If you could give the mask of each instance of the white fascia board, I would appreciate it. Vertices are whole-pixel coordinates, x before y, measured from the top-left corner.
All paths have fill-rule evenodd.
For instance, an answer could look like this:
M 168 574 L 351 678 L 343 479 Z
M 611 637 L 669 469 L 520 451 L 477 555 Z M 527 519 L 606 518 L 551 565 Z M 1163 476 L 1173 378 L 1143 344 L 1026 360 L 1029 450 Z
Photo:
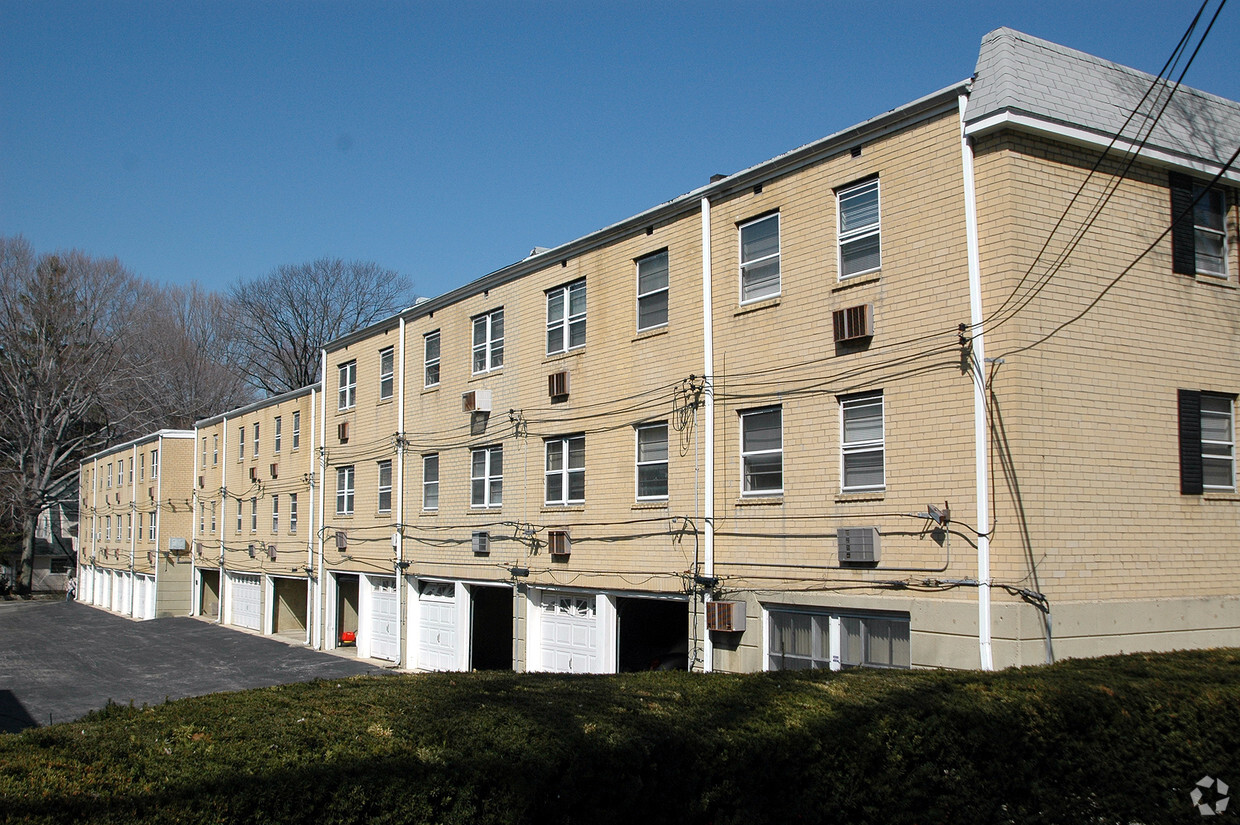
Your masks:
M 1185 169 L 1213 177 L 1219 173 L 1222 164 L 1205 160 L 1147 145 L 1139 149 L 1133 141 L 1123 138 L 1116 139 L 1112 145 L 1111 136 L 1080 127 L 1049 120 L 1028 114 L 1007 110 L 990 115 L 968 124 L 965 129 L 966 136 L 977 137 L 1006 128 L 1041 135 L 1063 142 L 1105 150 L 1109 146 L 1114 151 L 1124 154 L 1137 154 L 1140 158 L 1161 166 Z M 1240 169 L 1231 168 L 1221 177 L 1229 182 L 1240 183 Z

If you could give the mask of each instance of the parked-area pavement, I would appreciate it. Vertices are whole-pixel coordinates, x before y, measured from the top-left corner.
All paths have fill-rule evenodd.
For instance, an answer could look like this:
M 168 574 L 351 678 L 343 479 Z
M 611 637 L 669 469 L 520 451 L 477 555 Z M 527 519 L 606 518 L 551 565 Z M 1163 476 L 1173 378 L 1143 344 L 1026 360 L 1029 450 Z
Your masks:
M 136 622 L 77 602 L 0 600 L 0 732 L 15 732 L 30 727 L 73 720 L 108 703 L 154 705 L 170 699 L 302 681 L 386 672 L 380 667 L 229 629 L 188 617 L 165 618 Z

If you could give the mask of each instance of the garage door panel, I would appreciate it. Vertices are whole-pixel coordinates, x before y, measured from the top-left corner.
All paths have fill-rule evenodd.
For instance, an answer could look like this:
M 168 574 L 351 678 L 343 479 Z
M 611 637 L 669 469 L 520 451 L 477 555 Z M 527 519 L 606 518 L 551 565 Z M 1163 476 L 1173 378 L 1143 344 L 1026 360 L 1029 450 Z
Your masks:
M 392 578 L 368 578 L 371 585 L 370 612 L 370 656 L 393 661 L 399 660 L 399 612 L 397 602 L 396 580 Z
M 569 595 L 553 592 L 544 592 L 540 606 L 541 616 L 542 668 L 554 672 L 601 672 L 602 658 L 598 643 L 598 621 L 595 596 Z
M 261 584 L 260 577 L 256 575 L 229 574 L 231 597 L 231 621 L 233 625 L 253 630 L 261 630 Z
M 458 637 L 456 612 L 455 589 L 453 584 L 430 582 L 424 584 L 419 595 L 419 667 L 430 670 L 453 670 L 457 668 Z

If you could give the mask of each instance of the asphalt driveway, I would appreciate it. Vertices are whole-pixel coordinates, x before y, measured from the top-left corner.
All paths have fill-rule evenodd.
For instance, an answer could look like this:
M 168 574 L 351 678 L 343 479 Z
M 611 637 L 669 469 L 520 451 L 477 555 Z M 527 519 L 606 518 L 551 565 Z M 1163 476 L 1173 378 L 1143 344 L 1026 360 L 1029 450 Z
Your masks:
M 0 732 L 14 732 L 30 727 L 73 720 L 112 701 L 119 704 L 154 705 L 170 699 L 302 681 L 386 672 L 383 668 L 183 617 L 135 622 L 86 605 L 56 601 L 13 601 L 0 601 Z

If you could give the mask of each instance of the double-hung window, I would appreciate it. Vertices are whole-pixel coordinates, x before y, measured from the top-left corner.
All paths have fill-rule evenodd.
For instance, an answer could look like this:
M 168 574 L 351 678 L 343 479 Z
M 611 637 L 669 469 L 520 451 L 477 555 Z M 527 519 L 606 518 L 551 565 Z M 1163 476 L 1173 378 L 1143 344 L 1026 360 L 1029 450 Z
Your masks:
M 207 436 L 202 436 L 201 457 L 201 467 L 206 467 L 207 463 Z M 140 472 L 140 481 L 142 478 L 142 472 Z M 144 469 L 144 455 L 143 457 L 143 471 Z
M 250 533 L 256 533 L 258 528 L 258 518 L 257 497 L 251 497 L 250 502 Z
M 434 454 L 423 455 L 423 485 L 422 506 L 424 510 L 437 510 L 439 505 L 439 454 Z
M 666 422 L 640 425 L 636 429 L 636 496 L 638 500 L 666 499 L 668 495 L 668 427 Z
M 567 437 L 548 439 L 545 443 L 546 459 L 545 482 L 545 504 L 557 504 L 561 505 L 584 502 L 585 492 L 585 435 L 576 435 Z
M 133 537 L 133 514 L 131 513 L 126 514 L 126 540 L 132 541 Z
M 124 459 L 119 459 L 117 463 L 117 470 L 116 485 L 118 489 L 124 485 Z
M 253 426 L 253 452 L 252 457 L 257 458 L 260 452 L 260 424 L 256 422 Z
M 210 531 L 213 535 L 217 530 L 216 509 L 216 501 L 210 501 Z
M 394 347 L 389 346 L 380 351 L 380 375 L 379 396 L 380 400 L 389 400 L 393 397 L 394 379 Z
M 106 489 L 112 489 L 112 471 L 113 467 L 112 463 L 108 463 L 106 471 Z
M 219 445 L 219 435 L 217 433 L 212 435 L 212 459 L 211 463 L 213 467 L 218 465 Z
M 139 461 L 139 466 L 138 481 L 141 482 L 145 480 L 145 453 L 139 453 L 138 457 Z M 204 440 L 204 459 L 205 457 L 205 438 Z
M 1197 495 L 1206 492 L 1234 492 L 1236 488 L 1235 455 L 1234 396 L 1188 390 L 1179 390 L 1179 418 L 1181 493 L 1188 495 Z
M 556 354 L 585 345 L 586 327 L 586 282 L 585 279 L 547 291 L 547 355 Z
M 780 261 L 780 231 L 779 214 L 775 213 L 740 225 L 740 250 L 741 304 L 779 295 L 781 288 Z
M 504 310 L 500 308 L 473 318 L 472 373 L 477 374 L 503 367 L 504 345 Z
M 240 426 L 238 430 L 238 460 L 242 460 L 245 458 L 246 440 L 246 430 L 245 426 Z
M 343 466 L 337 468 L 336 492 L 336 515 L 352 515 L 354 511 L 354 485 L 355 479 L 353 466 Z
M 637 330 L 642 331 L 664 326 L 668 324 L 669 280 L 668 250 L 663 250 L 637 260 Z
M 139 541 L 143 541 L 145 536 L 144 519 L 144 513 L 140 512 L 137 515 L 137 535 Z
M 503 467 L 503 449 L 501 444 L 471 450 L 471 507 L 499 507 L 502 503 Z
M 884 402 L 881 392 L 840 399 L 842 424 L 841 450 L 842 454 L 842 488 L 844 492 L 857 491 L 882 490 L 885 484 Z
M 767 670 L 831 669 L 836 670 L 846 667 L 907 668 L 911 666 L 910 647 L 910 622 L 907 614 L 853 614 L 777 608 L 768 610 Z
M 742 473 L 742 496 L 780 494 L 783 489 L 782 474 L 782 407 L 773 407 L 740 412 Z
M 878 270 L 881 264 L 879 179 L 872 179 L 837 191 L 839 270 L 841 279 Z
M 301 415 L 300 411 L 296 410 L 292 414 L 292 428 L 291 439 L 292 441 L 291 450 L 298 450 L 300 445 Z
M 159 470 L 159 450 L 152 450 L 150 453 L 151 458 L 150 465 L 150 477 L 153 481 L 158 478 Z
M 148 541 L 155 541 L 156 537 L 158 518 L 158 511 L 152 511 L 148 527 Z
M 297 531 L 298 515 L 298 493 L 289 493 L 289 532 L 295 535 Z
M 236 506 L 237 510 L 236 515 L 236 533 L 239 534 L 242 532 L 243 519 L 242 504 L 241 499 L 237 498 L 236 501 Z
M 378 482 L 377 486 L 378 498 L 378 512 L 383 513 L 390 513 L 392 509 L 392 460 L 378 461 Z
M 338 410 L 352 409 L 356 403 L 357 362 L 354 360 L 338 365 Z
M 279 495 L 272 495 L 272 502 L 271 515 L 272 519 L 271 526 L 271 531 L 273 535 L 278 535 L 279 529 Z
M 1228 202 L 1227 190 L 1220 188 L 1208 188 L 1189 177 L 1178 173 L 1170 173 L 1172 217 L 1175 222 L 1172 229 L 1173 269 L 1176 273 L 1224 278 L 1228 276 L 1228 247 L 1226 229 Z
M 282 443 L 282 417 L 277 415 L 274 419 L 273 446 L 273 453 L 278 455 L 281 451 Z
M 440 383 L 440 352 L 441 342 L 439 329 L 424 335 L 424 387 L 434 387 Z

